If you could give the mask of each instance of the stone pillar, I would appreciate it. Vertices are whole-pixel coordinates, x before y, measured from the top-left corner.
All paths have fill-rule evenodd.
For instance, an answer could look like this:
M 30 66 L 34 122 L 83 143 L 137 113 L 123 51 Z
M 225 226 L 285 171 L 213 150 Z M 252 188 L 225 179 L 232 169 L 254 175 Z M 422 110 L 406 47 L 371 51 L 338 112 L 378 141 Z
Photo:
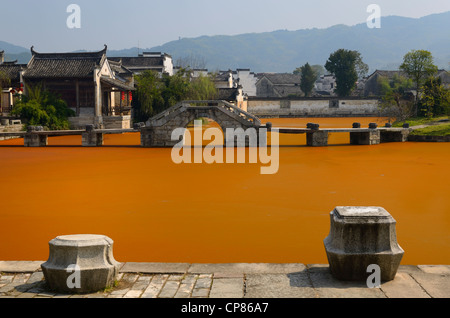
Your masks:
M 113 240 L 103 235 L 70 235 L 68 236 L 60 236 L 50 241 L 49 246 L 50 251 L 48 261 L 42 264 L 41 266 L 46 282 L 51 290 L 62 293 L 90 293 L 102 290 L 113 285 L 117 277 L 120 265 L 114 258 L 112 250 L 113 244 Z
M 145 127 L 147 128 L 141 128 L 140 135 L 141 143 L 141 147 L 151 147 L 155 146 L 154 137 L 154 129 L 150 127 Z
M 369 265 L 375 264 L 380 267 L 381 281 L 388 281 L 394 279 L 404 253 L 403 249 L 397 244 L 396 231 L 395 226 L 396 222 L 390 214 L 384 209 L 380 207 L 350 207 L 336 207 L 330 214 L 331 224 L 329 236 L 325 238 L 324 243 L 331 272 L 335 278 L 343 280 L 366 280 L 371 273 L 367 273 L 367 269 Z
M 355 145 L 375 145 L 380 143 L 380 131 L 376 129 L 370 129 L 369 131 L 359 132 L 350 132 L 350 144 Z
M 384 130 L 380 131 L 380 142 L 406 142 L 410 133 L 410 129 L 404 129 L 395 131 Z
M 307 145 L 310 146 L 316 147 L 323 146 L 327 146 L 328 144 L 328 132 L 324 131 L 318 131 L 320 130 L 315 131 L 313 130 L 309 132 L 307 132 Z
M 178 144 L 180 140 L 171 141 L 173 128 L 169 126 L 165 127 L 142 127 L 140 131 L 141 135 L 141 147 L 172 147 Z
M 133 125 L 133 129 L 138 130 L 139 130 L 145 127 L 145 123 L 141 122 L 137 123 L 134 123 Z
M 48 136 L 43 134 L 39 134 L 36 132 L 43 131 L 43 127 L 41 126 L 29 126 L 27 130 L 27 132 L 24 136 L 24 146 L 27 147 L 44 147 L 48 145 Z
M 82 146 L 89 147 L 94 147 L 103 146 L 103 135 L 104 134 L 95 132 L 94 127 L 93 125 L 87 125 L 86 128 L 86 132 L 82 132 Z

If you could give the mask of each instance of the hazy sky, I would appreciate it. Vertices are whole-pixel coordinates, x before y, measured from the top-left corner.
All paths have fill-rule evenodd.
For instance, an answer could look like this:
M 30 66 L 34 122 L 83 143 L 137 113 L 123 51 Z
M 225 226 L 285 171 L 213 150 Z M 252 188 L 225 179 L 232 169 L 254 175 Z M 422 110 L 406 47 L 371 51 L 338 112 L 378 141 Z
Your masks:
M 337 24 L 352 25 L 365 22 L 370 14 L 366 10 L 369 4 L 379 4 L 382 16 L 396 15 L 416 18 L 435 13 L 450 11 L 450 0 L 285 0 L 126 0 L 19 0 L 1 0 L 0 13 L 0 40 L 28 48 L 34 45 L 36 50 L 41 52 L 64 51 L 71 51 L 79 49 L 94 50 L 102 50 L 103 44 L 107 44 L 109 49 L 121 49 L 134 47 L 149 48 L 183 37 L 196 37 L 204 35 L 231 35 L 247 33 L 272 31 L 281 29 L 294 30 L 309 28 L 324 28 Z M 65 11 L 69 4 L 77 4 L 81 9 L 81 29 L 68 29 L 66 22 L 70 14 Z

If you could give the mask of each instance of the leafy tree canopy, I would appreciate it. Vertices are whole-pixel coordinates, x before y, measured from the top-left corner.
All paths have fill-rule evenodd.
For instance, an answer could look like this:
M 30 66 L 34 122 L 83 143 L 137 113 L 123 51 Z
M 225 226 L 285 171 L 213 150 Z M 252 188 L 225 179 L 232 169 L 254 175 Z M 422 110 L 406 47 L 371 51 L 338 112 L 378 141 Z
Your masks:
M 423 116 L 429 118 L 442 115 L 450 115 L 450 90 L 446 89 L 442 84 L 440 78 L 429 77 L 425 82 L 422 88 L 423 93 L 419 102 L 419 116 Z
M 356 85 L 358 78 L 362 78 L 367 75 L 368 69 L 368 65 L 363 62 L 361 55 L 358 51 L 353 51 L 344 49 L 340 49 L 331 54 L 325 65 L 326 70 L 336 77 L 336 87 L 335 92 L 340 96 L 349 96 Z
M 300 68 L 301 72 L 301 80 L 300 87 L 304 93 L 306 98 L 310 93 L 311 93 L 314 87 L 315 82 L 317 78 L 317 75 L 309 64 L 310 63 L 306 63 L 305 65 Z
M 27 126 L 42 126 L 46 129 L 53 130 L 65 130 L 69 129 L 69 124 L 68 117 L 75 116 L 75 112 L 67 107 L 67 103 L 58 96 L 48 91 L 42 89 L 41 85 L 36 85 L 35 87 L 27 86 L 27 95 L 23 95 L 22 97 L 14 107 L 12 111 L 12 114 L 16 115 L 25 120 Z
M 192 79 L 190 69 L 185 69 L 181 68 L 175 75 L 163 74 L 161 78 L 158 73 L 153 71 L 146 71 L 136 76 L 137 90 L 135 94 L 137 95 L 134 103 L 135 115 L 135 119 L 139 121 L 144 121 L 183 100 L 202 100 L 215 99 L 217 95 L 217 91 L 213 82 L 209 76 L 200 76 Z
M 414 81 L 416 90 L 416 96 L 415 115 L 418 115 L 419 111 L 418 103 L 421 90 L 421 87 L 427 78 L 437 73 L 438 68 L 434 65 L 433 60 L 433 56 L 429 51 L 423 50 L 412 50 L 405 55 L 403 59 L 403 63 L 400 65 L 400 69 L 408 75 Z

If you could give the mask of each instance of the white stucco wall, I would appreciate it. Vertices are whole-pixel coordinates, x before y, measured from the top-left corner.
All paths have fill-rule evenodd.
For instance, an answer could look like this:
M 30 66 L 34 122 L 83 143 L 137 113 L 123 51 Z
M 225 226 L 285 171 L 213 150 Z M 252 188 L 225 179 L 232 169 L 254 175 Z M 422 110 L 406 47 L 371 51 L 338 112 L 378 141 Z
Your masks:
M 249 96 L 256 96 L 256 85 L 257 79 L 254 73 L 251 73 L 250 70 L 241 70 L 237 69 L 236 74 L 233 74 L 233 77 L 236 82 L 238 78 L 239 79 L 239 83 L 243 88 L 243 93 L 248 95 Z
M 247 110 L 248 112 L 257 116 L 340 116 L 378 116 L 378 100 L 339 100 L 339 107 L 330 107 L 330 100 L 279 100 L 273 99 L 275 100 L 249 100 Z

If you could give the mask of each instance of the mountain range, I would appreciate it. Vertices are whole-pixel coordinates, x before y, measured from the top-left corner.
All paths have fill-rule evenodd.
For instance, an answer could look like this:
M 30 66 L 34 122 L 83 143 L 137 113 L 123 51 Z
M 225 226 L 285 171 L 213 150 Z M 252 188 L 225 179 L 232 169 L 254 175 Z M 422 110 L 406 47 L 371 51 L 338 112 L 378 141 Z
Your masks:
M 306 63 L 324 65 L 330 54 L 336 50 L 342 48 L 360 51 L 365 63 L 369 65 L 370 71 L 378 69 L 397 69 L 406 53 L 413 49 L 423 49 L 432 52 L 437 67 L 450 69 L 450 11 L 418 18 L 408 18 L 396 16 L 382 17 L 380 29 L 370 29 L 365 22 L 353 26 L 337 25 L 324 29 L 305 29 L 294 31 L 283 30 L 261 33 L 253 33 L 230 36 L 221 35 L 190 38 L 184 38 L 155 47 L 146 49 L 140 49 L 140 51 L 163 52 L 170 54 L 174 60 L 191 56 L 199 57 L 206 62 L 206 67 L 210 70 L 224 70 L 242 68 L 249 68 L 255 72 L 291 72 L 298 67 Z M 5 50 L 7 60 L 19 59 L 19 63 L 27 63 L 30 57 L 30 50 L 0 41 L 0 50 Z M 108 56 L 136 56 L 139 51 L 137 47 L 121 50 L 108 50 Z

